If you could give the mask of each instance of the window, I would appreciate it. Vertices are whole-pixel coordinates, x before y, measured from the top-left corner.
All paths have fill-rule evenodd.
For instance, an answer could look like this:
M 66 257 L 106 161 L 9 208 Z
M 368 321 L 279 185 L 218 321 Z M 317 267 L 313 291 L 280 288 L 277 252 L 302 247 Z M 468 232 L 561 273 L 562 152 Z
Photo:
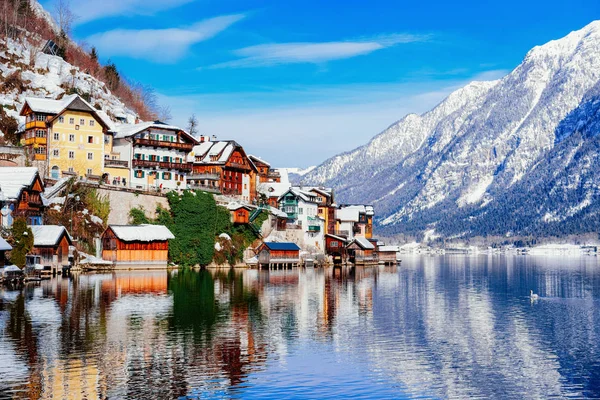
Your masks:
M 95 121 L 94 120 L 90 120 L 89 122 L 89 126 L 94 126 L 95 125 Z
M 64 123 L 64 117 L 62 116 L 60 116 L 58 120 L 59 122 L 60 123 Z
M 139 160 L 143 160 L 143 158 L 141 154 L 137 153 L 135 154 L 134 155 L 134 159 Z
M 75 130 L 79 130 L 79 125 L 76 125 L 75 128 Z
M 68 155 L 69 159 L 74 159 L 75 157 L 75 152 L 73 151 L 69 151 Z
M 54 133 L 53 135 L 53 139 L 56 141 L 60 140 L 60 134 L 58 133 Z
M 40 146 L 34 149 L 35 154 L 46 154 L 46 147 Z
M 335 246 L 335 248 L 339 247 L 339 242 L 337 241 L 331 241 L 330 243 L 330 247 L 334 248 Z
M 36 117 L 37 121 L 45 121 L 45 116 L 41 114 L 37 114 Z
M 104 138 L 104 144 L 109 145 L 111 141 L 110 138 L 110 136 L 109 135 L 105 135 Z
M 92 144 L 94 143 L 94 137 L 92 136 L 88 136 L 88 140 L 87 143 Z
M 80 121 L 79 125 L 84 125 L 85 127 L 85 119 L 81 118 L 83 119 L 80 119 Z
M 88 176 L 93 174 L 93 170 L 90 168 L 87 169 L 87 174 Z
M 45 130 L 36 130 L 36 137 L 40 138 L 44 138 L 46 137 L 46 133 Z
M 75 142 L 75 136 L 74 134 L 70 134 L 69 137 L 69 141 L 71 142 Z
M 68 172 L 74 173 L 72 172 L 74 172 L 74 168 L 72 167 L 68 167 Z
M 299 214 L 302 215 L 303 213 L 303 208 L 299 208 Z
M 163 162 L 170 162 L 170 157 L 168 156 L 163 156 Z
M 137 178 L 144 178 L 144 172 L 142 170 L 138 170 L 134 172 L 134 176 Z
M 69 118 L 69 124 L 73 124 L 72 125 L 75 123 L 75 119 L 73 118 Z
M 162 177 L 163 180 L 171 180 L 171 173 L 169 172 L 163 172 Z
M 58 158 L 59 156 L 59 149 L 54 149 L 53 152 L 53 157 L 54 157 Z
M 93 160 L 93 153 L 89 152 L 87 154 L 87 159 L 89 160 Z

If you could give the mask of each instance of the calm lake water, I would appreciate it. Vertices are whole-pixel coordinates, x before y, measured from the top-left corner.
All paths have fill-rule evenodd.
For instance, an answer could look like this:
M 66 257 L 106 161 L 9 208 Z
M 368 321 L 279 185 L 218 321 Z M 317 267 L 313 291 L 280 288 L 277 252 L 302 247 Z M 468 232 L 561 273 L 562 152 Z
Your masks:
M 600 397 L 600 265 L 596 257 L 571 258 L 516 256 L 404 256 L 402 266 L 348 269 L 297 269 L 286 271 L 195 271 L 94 274 L 54 279 L 16 291 L 0 289 L 0 398 L 44 399 L 299 398 L 497 398 Z M 536 302 L 529 301 L 530 288 L 542 297 Z

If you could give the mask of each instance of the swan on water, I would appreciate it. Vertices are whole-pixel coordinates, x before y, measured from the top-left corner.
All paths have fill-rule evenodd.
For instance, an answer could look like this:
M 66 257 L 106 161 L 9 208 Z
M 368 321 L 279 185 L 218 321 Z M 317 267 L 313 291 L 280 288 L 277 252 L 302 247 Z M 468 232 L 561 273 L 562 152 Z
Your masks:
M 534 290 L 530 290 L 530 298 L 533 300 L 537 300 L 539 298 L 538 294 L 536 294 L 532 291 Z

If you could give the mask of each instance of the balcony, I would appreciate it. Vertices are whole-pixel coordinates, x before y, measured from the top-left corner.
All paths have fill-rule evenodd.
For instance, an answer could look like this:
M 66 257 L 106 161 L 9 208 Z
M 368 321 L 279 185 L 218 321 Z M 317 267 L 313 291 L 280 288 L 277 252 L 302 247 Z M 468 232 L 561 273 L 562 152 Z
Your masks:
M 47 157 L 45 153 L 43 154 L 41 154 L 35 153 L 33 159 L 37 161 L 43 161 L 47 160 Z
M 133 168 L 140 167 L 152 168 L 169 169 L 173 169 L 180 170 L 186 172 L 192 172 L 192 163 L 180 163 L 166 162 L 145 160 L 141 160 L 133 159 Z
M 204 173 L 200 173 L 198 174 L 194 174 L 187 177 L 188 180 L 220 180 L 220 174 Z
M 26 123 L 25 128 L 27 130 L 34 128 L 46 128 L 46 123 L 45 121 L 41 121 L 33 120 L 35 121 L 30 121 Z
M 25 139 L 25 145 L 27 146 L 36 145 L 34 144 L 42 145 L 46 145 L 47 143 L 47 138 L 45 137 L 39 137 L 35 136 L 37 137 L 32 137 Z
M 127 161 L 119 160 L 105 159 L 104 162 L 104 166 L 107 167 L 115 167 L 128 168 L 129 166 L 129 162 Z
M 206 185 L 194 184 L 189 184 L 190 189 L 204 191 L 212 193 L 220 193 L 220 191 L 219 187 L 210 186 Z
M 246 165 L 233 162 L 231 164 L 230 162 L 228 166 L 231 168 L 234 168 L 244 170 L 250 170 L 250 167 Z
M 135 146 L 141 146 L 156 147 L 154 148 L 160 147 L 164 147 L 183 151 L 188 152 L 192 151 L 194 144 L 192 143 L 183 143 L 163 141 L 158 140 L 146 139 L 141 139 L 137 138 L 139 139 L 134 139 L 133 144 Z

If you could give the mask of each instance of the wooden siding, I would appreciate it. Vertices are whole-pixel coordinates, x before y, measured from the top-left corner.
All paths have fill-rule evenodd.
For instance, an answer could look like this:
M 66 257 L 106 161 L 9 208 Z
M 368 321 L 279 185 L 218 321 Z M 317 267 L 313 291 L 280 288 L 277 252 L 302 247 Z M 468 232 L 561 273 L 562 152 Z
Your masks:
M 102 258 L 107 261 L 129 263 L 142 263 L 146 262 L 155 263 L 162 262 L 166 263 L 168 260 L 168 250 L 169 246 L 168 241 L 154 241 L 150 242 L 132 241 L 125 242 L 115 236 L 113 231 L 109 227 L 104 233 L 102 237 L 102 243 L 103 247 L 102 254 Z

